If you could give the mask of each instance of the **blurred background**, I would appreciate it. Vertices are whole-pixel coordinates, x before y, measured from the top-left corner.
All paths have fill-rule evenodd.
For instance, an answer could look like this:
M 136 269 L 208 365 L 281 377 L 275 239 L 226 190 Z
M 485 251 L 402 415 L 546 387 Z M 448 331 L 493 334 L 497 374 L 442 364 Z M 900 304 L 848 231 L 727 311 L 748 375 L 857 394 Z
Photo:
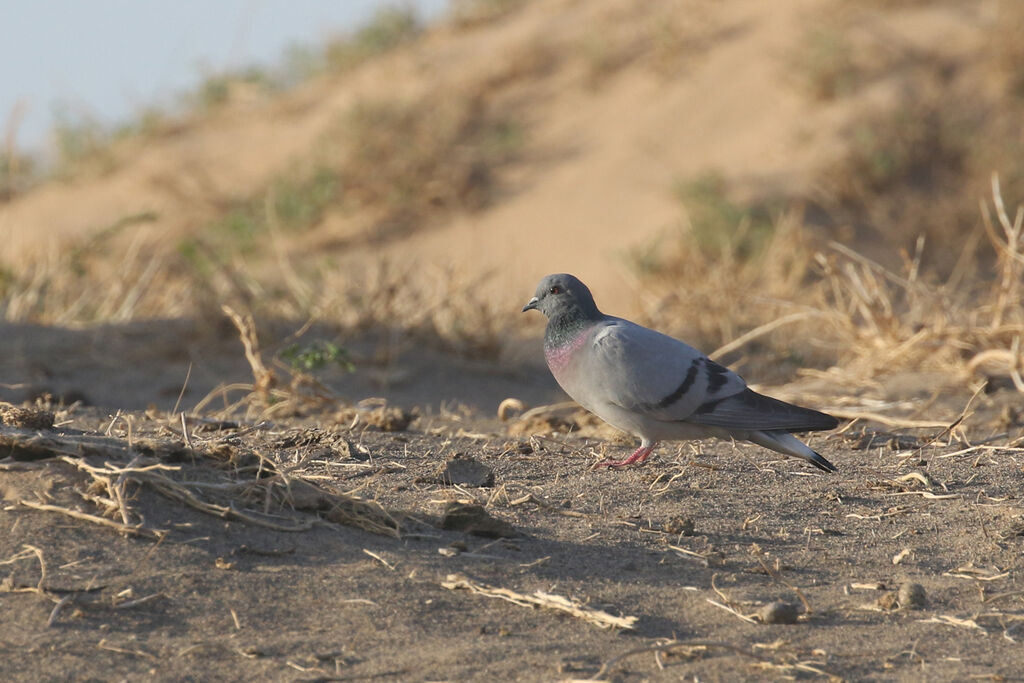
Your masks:
M 193 368 L 192 405 L 212 386 L 249 370 L 225 304 L 251 322 L 267 364 L 294 378 L 311 376 L 349 399 L 377 394 L 423 404 L 453 400 L 490 411 L 506 394 L 541 401 L 558 397 L 540 362 L 541 316 L 518 313 L 543 274 L 571 271 L 590 285 L 601 308 L 680 336 L 764 384 L 817 381 L 882 396 L 911 387 L 968 387 L 983 379 L 1024 390 L 1019 372 L 1021 255 L 1019 206 L 1024 197 L 1024 4 L 1016 0 L 726 0 L 588 0 L 422 0 L 418 2 L 107 2 L 2 3 L 0 180 L 0 368 L 7 398 L 78 392 L 99 403 L 173 404 L 188 366 Z

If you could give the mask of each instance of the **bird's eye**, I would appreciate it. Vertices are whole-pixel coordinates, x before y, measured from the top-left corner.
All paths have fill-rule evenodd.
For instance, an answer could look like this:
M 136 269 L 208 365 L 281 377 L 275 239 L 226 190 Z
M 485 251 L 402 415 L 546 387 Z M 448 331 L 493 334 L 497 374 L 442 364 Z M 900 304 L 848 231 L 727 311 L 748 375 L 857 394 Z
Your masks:
M 556 286 L 552 286 L 549 290 L 549 293 L 555 295 L 559 294 L 562 290 L 559 286 L 555 285 Z

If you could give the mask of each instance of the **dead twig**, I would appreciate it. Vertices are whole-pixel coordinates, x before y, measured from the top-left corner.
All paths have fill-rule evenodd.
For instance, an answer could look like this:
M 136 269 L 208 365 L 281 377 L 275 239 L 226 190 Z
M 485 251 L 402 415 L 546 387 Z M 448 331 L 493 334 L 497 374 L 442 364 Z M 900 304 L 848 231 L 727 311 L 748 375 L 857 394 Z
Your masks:
M 441 586 L 450 590 L 465 589 L 473 593 L 503 600 L 525 607 L 541 607 L 564 612 L 602 628 L 633 629 L 638 617 L 633 616 L 619 617 L 589 607 L 569 598 L 540 591 L 536 591 L 531 595 L 474 581 L 461 574 L 449 574 Z
M 20 504 L 38 510 L 56 512 L 77 519 L 87 521 L 119 531 L 126 534 L 159 540 L 163 539 L 168 531 L 150 529 L 137 525 L 129 525 L 117 522 L 113 520 L 55 505 L 38 503 L 21 499 Z
M 645 653 L 663 653 L 677 650 L 703 648 L 718 648 L 725 649 L 737 654 L 763 662 L 770 662 L 771 660 L 727 642 L 706 640 L 678 641 L 674 640 L 663 644 L 635 648 L 622 653 L 604 662 L 601 667 L 590 680 L 602 680 L 615 665 L 627 658 Z
M 744 621 L 755 625 L 757 622 L 754 618 L 743 614 L 732 605 L 736 604 L 722 591 L 716 586 L 715 581 L 718 575 L 717 573 L 712 575 L 711 580 L 711 587 L 720 598 L 724 602 L 720 602 L 706 597 L 706 601 L 710 604 L 726 611 Z

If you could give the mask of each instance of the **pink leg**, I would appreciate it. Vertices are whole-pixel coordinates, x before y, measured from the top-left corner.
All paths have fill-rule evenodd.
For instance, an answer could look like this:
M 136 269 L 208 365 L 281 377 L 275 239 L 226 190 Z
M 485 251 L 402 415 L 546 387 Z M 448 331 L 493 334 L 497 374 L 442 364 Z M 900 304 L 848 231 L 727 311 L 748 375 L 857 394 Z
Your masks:
M 611 460 L 598 463 L 594 466 L 595 468 L 604 467 L 621 467 L 633 464 L 638 462 L 641 463 L 645 462 L 659 442 L 654 442 L 646 446 L 642 445 L 631 454 L 627 459 L 620 461 L 615 461 Z

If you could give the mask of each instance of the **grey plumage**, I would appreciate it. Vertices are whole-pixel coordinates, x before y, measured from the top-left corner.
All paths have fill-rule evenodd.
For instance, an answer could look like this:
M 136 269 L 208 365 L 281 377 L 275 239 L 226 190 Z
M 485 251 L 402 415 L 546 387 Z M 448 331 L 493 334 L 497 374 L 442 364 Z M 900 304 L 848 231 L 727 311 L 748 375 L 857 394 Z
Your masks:
M 714 437 L 743 440 L 804 460 L 826 472 L 836 471 L 833 465 L 790 433 L 833 429 L 838 420 L 824 413 L 791 404 L 751 391 L 741 377 L 683 342 L 637 324 L 600 313 L 587 286 L 568 273 L 545 276 L 524 311 L 539 310 L 548 317 L 544 348 L 548 365 L 559 384 L 578 403 L 613 426 L 640 437 L 641 445 L 626 461 L 600 463 L 616 467 L 646 460 L 658 441 Z

